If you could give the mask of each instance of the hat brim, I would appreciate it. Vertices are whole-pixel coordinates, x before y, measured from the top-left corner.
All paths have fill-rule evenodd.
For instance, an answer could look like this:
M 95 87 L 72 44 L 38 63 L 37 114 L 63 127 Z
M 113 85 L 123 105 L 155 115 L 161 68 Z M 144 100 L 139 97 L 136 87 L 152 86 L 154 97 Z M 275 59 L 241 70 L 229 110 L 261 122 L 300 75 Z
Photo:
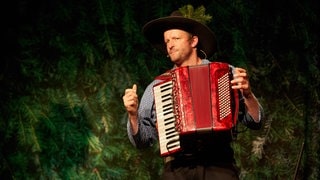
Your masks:
M 166 30 L 173 29 L 180 29 L 188 32 L 194 35 L 198 36 L 199 40 L 198 49 L 204 51 L 209 59 L 217 50 L 217 44 L 214 32 L 210 30 L 207 26 L 195 20 L 188 18 L 177 16 L 167 16 L 169 17 L 164 17 L 153 20 L 147 23 L 143 26 L 142 31 L 147 40 L 156 48 L 167 55 L 167 51 L 164 43 L 164 39 L 163 34 Z

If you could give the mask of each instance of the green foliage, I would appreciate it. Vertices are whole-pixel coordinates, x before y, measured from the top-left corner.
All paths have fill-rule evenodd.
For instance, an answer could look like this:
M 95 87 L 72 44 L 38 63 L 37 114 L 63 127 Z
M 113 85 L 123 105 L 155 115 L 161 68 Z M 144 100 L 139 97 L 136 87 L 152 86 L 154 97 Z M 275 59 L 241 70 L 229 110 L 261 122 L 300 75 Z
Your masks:
M 133 1 L 127 0 L 116 3 L 110 0 L 89 2 L 81 0 L 68 2 L 48 1 L 34 3 L 27 1 L 13 1 L 5 12 L 12 19 L 4 21 L 6 33 L 3 40 L 7 45 L 4 49 L 0 77 L 1 84 L 0 95 L 0 149 L 0 179 L 157 179 L 161 173 L 163 164 L 157 146 L 140 151 L 134 148 L 128 140 L 126 129 L 127 117 L 121 100 L 125 89 L 134 83 L 138 84 L 138 93 L 141 97 L 143 90 L 153 78 L 172 67 L 171 61 L 152 48 L 145 40 L 140 31 L 143 24 L 151 19 L 169 15 L 173 10 L 178 9 L 191 16 L 199 18 L 215 31 L 219 44 L 219 51 L 212 60 L 225 61 L 248 69 L 253 90 L 264 108 L 266 121 L 261 131 L 249 131 L 240 124 L 238 138 L 233 144 L 237 163 L 241 168 L 241 179 L 292 179 L 297 171 L 297 179 L 319 179 L 319 91 L 320 78 L 319 63 L 319 39 L 318 32 L 319 22 L 318 5 L 315 1 L 293 2 L 281 1 L 270 2 L 258 1 L 203 1 L 203 4 L 197 1 Z
M 210 22 L 213 16 L 205 14 L 205 7 L 203 6 L 197 7 L 195 10 L 193 6 L 189 4 L 190 5 L 186 5 L 180 8 L 179 9 L 183 16 L 189 18 L 196 20 L 204 24 L 206 24 Z

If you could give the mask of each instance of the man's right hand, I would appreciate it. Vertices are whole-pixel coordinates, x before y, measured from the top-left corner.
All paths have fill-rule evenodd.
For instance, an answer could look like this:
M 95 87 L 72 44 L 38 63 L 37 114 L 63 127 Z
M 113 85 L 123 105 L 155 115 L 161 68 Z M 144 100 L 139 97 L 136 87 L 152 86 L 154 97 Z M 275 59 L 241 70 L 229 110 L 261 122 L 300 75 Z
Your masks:
M 128 113 L 132 129 L 134 135 L 135 134 L 136 134 L 138 130 L 137 115 L 138 117 L 138 104 L 139 106 L 137 91 L 137 86 L 135 83 L 132 88 L 129 88 L 125 90 L 125 93 L 123 97 L 123 102 L 126 109 Z

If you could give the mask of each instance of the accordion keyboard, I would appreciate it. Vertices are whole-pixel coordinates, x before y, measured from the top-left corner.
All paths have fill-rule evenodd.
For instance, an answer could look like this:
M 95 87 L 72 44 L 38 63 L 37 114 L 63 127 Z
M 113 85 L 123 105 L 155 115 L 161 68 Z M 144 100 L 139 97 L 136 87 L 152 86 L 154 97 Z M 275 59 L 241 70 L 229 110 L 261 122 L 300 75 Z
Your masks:
M 172 89 L 172 81 L 168 81 L 158 86 L 154 87 L 153 91 L 154 91 L 155 100 L 155 104 L 157 115 L 157 124 L 158 132 L 161 136 L 160 135 L 159 140 L 160 152 L 163 156 L 172 152 L 178 151 L 180 148 L 179 134 L 176 130 L 175 123 L 175 119 L 173 110 Z

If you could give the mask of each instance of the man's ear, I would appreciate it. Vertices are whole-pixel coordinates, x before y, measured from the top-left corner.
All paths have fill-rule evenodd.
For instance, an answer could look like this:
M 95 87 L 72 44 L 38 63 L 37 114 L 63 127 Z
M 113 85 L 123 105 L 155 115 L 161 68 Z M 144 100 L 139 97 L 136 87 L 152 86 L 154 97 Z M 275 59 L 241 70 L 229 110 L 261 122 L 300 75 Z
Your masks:
M 198 40 L 199 42 L 198 36 L 193 36 L 192 39 L 192 43 L 191 44 L 194 49 L 198 44 Z

